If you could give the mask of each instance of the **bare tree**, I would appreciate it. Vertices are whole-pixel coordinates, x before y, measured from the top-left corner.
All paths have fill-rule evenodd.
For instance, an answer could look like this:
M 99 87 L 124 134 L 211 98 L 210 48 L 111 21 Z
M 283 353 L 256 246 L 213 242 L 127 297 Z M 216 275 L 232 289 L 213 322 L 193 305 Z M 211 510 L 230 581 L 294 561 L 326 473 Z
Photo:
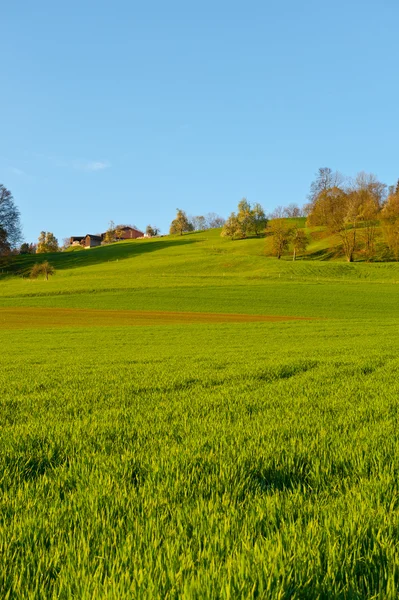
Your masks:
M 303 216 L 302 210 L 297 204 L 293 203 L 292 203 L 285 207 L 283 211 L 283 215 L 288 218 L 297 218 Z
M 206 217 L 201 215 L 197 216 L 195 216 L 191 218 L 190 219 L 191 222 L 195 231 L 203 231 L 208 228 L 207 225 Z
M 206 214 L 205 217 L 207 225 L 206 229 L 218 228 L 223 227 L 224 223 L 225 223 L 225 219 L 219 215 L 213 212 Z
M 280 219 L 284 218 L 285 216 L 284 212 L 285 210 L 283 206 L 279 205 L 273 210 L 269 217 L 271 220 Z
M 310 190 L 308 197 L 309 202 L 313 203 L 321 193 L 329 189 L 336 187 L 340 187 L 345 183 L 345 178 L 342 174 L 327 167 L 322 167 L 324 168 L 319 168 L 314 181 L 311 183 Z

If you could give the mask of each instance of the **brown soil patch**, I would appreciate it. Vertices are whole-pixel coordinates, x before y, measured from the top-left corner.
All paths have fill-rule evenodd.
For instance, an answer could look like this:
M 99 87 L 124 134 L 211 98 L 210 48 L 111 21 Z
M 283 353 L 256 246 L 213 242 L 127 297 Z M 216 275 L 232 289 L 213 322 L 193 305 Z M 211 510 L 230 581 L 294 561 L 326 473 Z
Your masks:
M 120 310 L 81 309 L 23 307 L 11 308 L 0 308 L 0 329 L 21 329 L 67 327 L 93 327 L 116 326 L 139 326 L 204 323 L 208 324 L 257 322 L 269 322 L 293 320 L 310 320 L 305 317 L 252 315 L 242 314 L 182 312 L 154 311 Z

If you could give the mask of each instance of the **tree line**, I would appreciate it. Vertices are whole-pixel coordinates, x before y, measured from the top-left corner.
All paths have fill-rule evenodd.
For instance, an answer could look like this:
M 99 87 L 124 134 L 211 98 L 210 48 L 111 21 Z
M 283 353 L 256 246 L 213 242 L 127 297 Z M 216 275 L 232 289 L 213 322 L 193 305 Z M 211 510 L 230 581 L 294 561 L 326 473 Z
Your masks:
M 379 227 L 381 229 L 385 246 L 394 258 L 399 262 L 399 183 L 389 187 L 373 174 L 361 172 L 354 178 L 345 177 L 337 171 L 324 167 L 319 169 L 311 185 L 306 204 L 302 208 L 293 202 L 286 206 L 278 206 L 271 214 L 267 214 L 259 203 L 251 204 L 245 197 L 240 201 L 236 210 L 226 219 L 214 213 L 189 217 L 183 209 L 177 209 L 176 216 L 171 223 L 169 233 L 181 235 L 186 232 L 201 231 L 213 228 L 222 228 L 221 235 L 232 240 L 261 235 L 272 236 L 273 254 L 278 258 L 291 247 L 294 259 L 298 253 L 306 250 L 309 240 L 304 230 L 294 223 L 290 224 L 289 219 L 305 216 L 308 227 L 321 226 L 340 240 L 346 259 L 352 263 L 357 252 L 361 252 L 367 262 L 375 258 Z M 37 244 L 24 243 L 18 247 L 22 237 L 19 212 L 11 192 L 0 183 L 0 256 L 14 252 L 27 253 L 38 253 L 57 252 L 60 248 L 54 233 L 41 231 Z M 120 227 L 111 222 L 104 240 L 109 244 L 118 239 Z M 145 232 L 149 236 L 159 235 L 159 227 L 148 225 Z M 68 240 L 64 240 L 64 247 L 68 246 Z
M 375 258 L 378 228 L 381 227 L 385 245 L 397 261 L 399 260 L 399 182 L 394 186 L 388 186 L 372 174 L 361 172 L 353 179 L 344 176 L 336 171 L 325 167 L 319 169 L 314 180 L 311 184 L 307 203 L 301 208 L 292 203 L 286 207 L 279 206 L 270 215 L 266 215 L 261 205 L 257 204 L 252 205 L 244 198 L 240 201 L 236 212 L 231 213 L 223 227 L 221 235 L 233 239 L 242 239 L 251 235 L 259 236 L 260 234 L 272 236 L 272 252 L 278 258 L 291 247 L 294 261 L 299 252 L 305 251 L 309 243 L 309 238 L 303 229 L 296 224 L 291 225 L 286 219 L 307 216 L 306 223 L 307 227 L 322 226 L 331 234 L 339 237 L 347 262 L 353 262 L 356 252 L 361 252 L 367 262 Z
M 334 172 L 329 168 L 320 168 L 315 179 L 312 183 L 308 200 L 305 210 L 307 215 L 307 225 L 312 226 L 324 226 L 330 233 L 338 236 L 342 244 L 343 251 L 348 262 L 352 262 L 356 252 L 360 251 L 368 262 L 376 256 L 377 228 L 381 225 L 384 242 L 396 260 L 399 260 L 399 182 L 394 186 L 389 186 L 378 180 L 375 175 L 361 172 L 353 179 L 345 177 L 338 172 Z
M 177 234 L 182 236 L 185 233 L 196 231 L 204 231 L 209 229 L 222 227 L 225 223 L 225 219 L 213 212 L 197 216 L 188 216 L 184 210 L 178 208 L 176 211 L 176 216 L 171 223 L 169 230 L 169 234 L 173 235 Z

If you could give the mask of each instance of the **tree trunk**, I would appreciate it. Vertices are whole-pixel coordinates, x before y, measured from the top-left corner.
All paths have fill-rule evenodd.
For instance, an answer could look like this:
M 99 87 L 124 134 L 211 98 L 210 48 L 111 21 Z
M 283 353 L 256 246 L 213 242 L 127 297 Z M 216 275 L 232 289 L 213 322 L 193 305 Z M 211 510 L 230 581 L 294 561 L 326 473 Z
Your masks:
M 296 259 L 296 250 L 294 247 L 293 254 L 293 261 L 297 260 Z

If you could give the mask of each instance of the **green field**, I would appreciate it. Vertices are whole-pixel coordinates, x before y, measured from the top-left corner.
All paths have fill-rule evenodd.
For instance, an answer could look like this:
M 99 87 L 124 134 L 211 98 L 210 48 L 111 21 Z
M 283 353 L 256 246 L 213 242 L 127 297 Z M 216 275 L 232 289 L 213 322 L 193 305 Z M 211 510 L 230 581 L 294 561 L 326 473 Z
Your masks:
M 38 257 L 19 257 L 0 266 L 0 390 L 1 463 L 0 478 L 0 591 L 3 599 L 135 598 L 156 599 L 315 599 L 397 599 L 399 591 L 399 266 L 395 263 L 347 264 L 341 260 L 279 260 L 268 257 L 265 239 L 223 240 L 218 230 L 176 237 L 122 242 L 111 246 L 44 256 L 58 269 L 49 282 L 23 277 Z M 278 317 L 310 317 L 305 320 L 243 320 L 242 315 Z

